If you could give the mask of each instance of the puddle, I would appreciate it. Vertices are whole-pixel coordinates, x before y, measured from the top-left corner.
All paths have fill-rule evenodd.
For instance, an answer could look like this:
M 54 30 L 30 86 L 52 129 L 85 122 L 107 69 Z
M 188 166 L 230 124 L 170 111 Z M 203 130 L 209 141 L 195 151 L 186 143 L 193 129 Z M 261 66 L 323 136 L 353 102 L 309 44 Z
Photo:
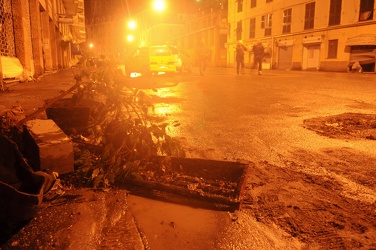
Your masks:
M 231 224 L 231 219 L 228 212 L 203 209 L 155 200 L 133 195 L 128 195 L 128 205 L 142 234 L 146 238 L 148 249 L 158 250 L 159 249 L 216 249 L 216 239 L 225 226 Z

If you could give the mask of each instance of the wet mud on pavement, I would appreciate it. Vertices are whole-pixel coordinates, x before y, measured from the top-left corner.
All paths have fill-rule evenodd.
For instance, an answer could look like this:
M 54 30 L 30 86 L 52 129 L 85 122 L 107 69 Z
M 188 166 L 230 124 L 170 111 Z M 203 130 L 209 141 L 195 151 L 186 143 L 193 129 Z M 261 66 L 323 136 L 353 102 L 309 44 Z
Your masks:
M 373 114 L 345 113 L 340 115 L 319 117 L 311 114 L 341 113 L 345 105 L 330 97 L 326 98 L 327 90 L 323 89 L 324 94 L 318 95 L 319 88 L 314 85 L 315 101 L 298 100 L 299 106 L 292 102 L 291 116 L 277 115 L 268 121 L 261 116 L 242 117 L 243 127 L 235 128 L 217 122 L 215 128 L 221 132 L 214 135 L 196 133 L 200 127 L 186 129 L 198 138 L 181 138 L 187 142 L 189 157 L 206 159 L 254 161 L 255 165 L 250 170 L 243 205 L 237 214 L 207 210 L 141 198 L 132 195 L 128 196 L 128 204 L 144 240 L 143 245 L 152 249 L 318 249 L 376 249 L 376 157 L 374 144 L 375 118 Z M 254 125 L 259 119 L 265 128 L 270 123 L 283 123 L 277 132 L 265 129 L 260 131 Z M 98 249 L 101 243 L 104 247 L 116 249 L 112 242 L 106 242 L 104 238 L 98 242 Z M 105 226 L 108 236 L 115 236 L 118 229 L 113 232 L 110 225 Z M 115 227 L 121 228 L 122 216 L 116 217 Z M 242 137 L 231 144 L 224 138 L 239 138 L 239 133 Z M 287 144 L 272 144 L 274 137 Z M 308 110 L 312 102 L 320 112 Z M 328 99 L 332 102 L 327 107 L 319 105 Z M 72 212 L 73 219 L 81 216 L 82 212 Z M 274 104 L 273 108 L 279 108 L 282 114 L 284 105 Z M 295 139 L 300 139 L 290 142 L 290 138 L 284 137 L 284 132 Z M 204 89 L 200 92 L 206 93 L 205 82 L 198 86 Z M 246 154 L 250 152 L 257 154 L 257 159 Z M 255 131 L 246 131 L 251 125 Z M 253 83 L 253 89 L 257 89 L 257 83 Z M 371 103 L 375 97 L 368 97 Z M 311 92 L 307 91 L 307 96 L 311 96 Z M 277 94 L 283 95 L 282 89 Z M 346 94 L 343 98 L 347 104 Z M 214 128 L 202 125 L 207 129 Z M 38 229 L 36 221 L 33 225 Z M 63 246 L 61 242 L 55 246 Z M 231 82 L 232 86 L 240 87 Z M 82 239 L 84 242 L 91 237 Z M 302 121 L 303 116 L 308 119 Z M 204 121 L 200 120 L 199 125 Z
M 289 235 L 299 240 L 304 248 L 313 249 L 376 249 L 376 159 L 373 154 L 364 153 L 348 148 L 328 148 L 315 152 L 306 151 L 301 149 L 293 151 L 289 158 L 281 157 L 283 164 L 278 166 L 265 161 L 250 169 L 250 176 L 244 203 L 242 207 L 258 221 L 268 225 L 275 225 Z M 347 113 L 335 116 L 313 118 L 304 121 L 304 127 L 316 132 L 320 135 L 332 138 L 358 141 L 363 140 L 374 140 L 375 128 L 375 115 Z
M 37 215 L 5 244 L 0 247 L 0 249 L 81 249 L 85 250 L 98 249 L 145 249 L 134 222 L 134 219 L 127 206 L 127 191 L 114 189 L 110 192 L 92 191 L 94 190 L 86 188 L 84 189 L 78 189 L 66 190 L 64 195 L 50 196 L 51 200 L 45 200 L 40 207 Z
M 267 161 L 256 162 L 256 166 L 250 169 L 245 199 L 241 212 L 241 216 L 249 216 L 250 221 L 255 218 L 256 226 L 262 224 L 268 228 L 262 232 L 268 235 L 271 230 L 277 228 L 283 231 L 286 238 L 269 237 L 265 242 L 248 240 L 251 236 L 238 238 L 227 242 L 230 249 L 257 249 L 263 245 L 267 248 L 279 249 L 376 249 L 376 158 L 374 153 L 375 115 L 371 114 L 347 113 L 338 115 L 308 118 L 291 131 L 301 139 L 292 147 L 287 150 L 276 148 L 269 148 L 270 155 Z M 241 147 L 247 144 L 247 139 L 240 136 L 228 128 L 229 132 L 227 136 L 231 138 L 237 138 L 239 146 L 228 148 L 222 135 L 226 132 L 221 130 L 220 138 L 214 140 L 215 147 L 203 140 L 187 144 L 194 144 L 200 146 L 200 150 L 192 146 L 188 151 L 193 155 L 202 158 L 233 160 L 247 159 L 247 155 L 242 153 L 252 151 L 253 148 Z M 252 235 L 257 229 L 250 231 L 246 228 L 247 223 L 241 225 L 234 223 L 224 231 L 228 232 L 229 240 L 237 232 L 241 235 Z M 290 238 L 296 239 L 299 243 L 283 247 Z M 257 143 L 259 138 L 246 134 L 248 140 L 252 140 Z M 222 142 L 225 150 L 218 149 Z
M 352 102 L 352 92 L 347 98 L 345 90 L 340 96 L 346 104 L 338 103 L 326 90 L 312 87 L 315 95 L 314 101 L 310 100 L 311 90 L 298 97 L 298 106 L 293 102 L 286 104 L 281 100 L 271 100 L 269 92 L 268 99 L 281 112 L 267 119 L 263 119 L 262 115 L 237 118 L 233 121 L 217 118 L 217 109 L 224 109 L 223 113 L 231 117 L 232 113 L 227 114 L 225 111 L 233 112 L 231 108 L 214 106 L 223 103 L 214 101 L 208 108 L 209 112 L 205 117 L 197 116 L 197 123 L 191 121 L 190 126 L 180 128 L 176 133 L 182 142 L 186 144 L 189 157 L 205 159 L 251 161 L 256 165 L 250 169 L 244 202 L 238 215 L 237 221 L 226 224 L 216 242 L 217 249 L 376 249 L 376 159 L 374 145 L 376 128 L 375 123 L 375 115 L 368 111 L 375 107 L 366 103 Z M 197 98 L 187 103 L 188 108 L 200 115 L 201 95 L 209 93 L 211 81 L 197 83 Z M 369 114 L 353 113 L 341 113 L 346 105 L 352 109 L 366 108 Z M 339 115 L 319 116 L 314 114 L 321 113 L 339 113 Z M 252 89 L 257 90 L 262 84 L 252 83 Z M 232 81 L 230 89 L 241 88 Z M 305 106 L 306 102 L 313 102 L 317 107 Z M 184 123 L 184 117 L 170 117 Z M 268 129 L 269 123 L 273 123 L 274 131 Z M 178 102 L 172 93 L 171 103 Z M 165 97 L 164 103 L 169 103 L 170 99 Z M 279 89 L 278 97 L 284 96 Z M 196 101 L 199 107 L 192 107 Z M 228 90 L 224 82 L 223 89 Z M 205 96 L 205 105 L 209 98 Z M 252 106 L 251 110 L 258 110 Z
M 171 203 L 153 200 L 138 196 L 130 195 L 128 198 L 129 207 L 144 237 L 144 242 L 147 249 L 190 249 L 194 250 L 215 249 L 261 249 L 297 249 L 301 248 L 299 242 L 287 234 L 277 229 L 273 230 L 267 229 L 263 224 L 258 222 L 247 212 L 238 212 L 232 213 L 225 211 L 217 211 L 190 206 L 189 203 L 185 205 Z

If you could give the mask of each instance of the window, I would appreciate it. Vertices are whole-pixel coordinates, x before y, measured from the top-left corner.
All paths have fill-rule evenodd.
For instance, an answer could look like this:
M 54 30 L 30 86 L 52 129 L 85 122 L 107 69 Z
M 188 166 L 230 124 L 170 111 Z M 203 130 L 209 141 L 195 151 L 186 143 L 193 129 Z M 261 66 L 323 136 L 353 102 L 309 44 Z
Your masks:
M 360 2 L 360 6 L 359 21 L 373 20 L 374 0 L 361 0 Z
M 291 24 L 292 14 L 292 10 L 291 8 L 289 9 L 284 10 L 283 15 L 284 15 L 283 18 L 283 28 L 282 33 L 290 33 L 291 31 Z
M 261 29 L 265 29 L 264 34 L 266 36 L 270 36 L 272 32 L 271 33 L 272 29 L 272 14 L 268 14 L 261 17 Z
M 257 2 L 256 4 L 257 1 L 255 0 L 251 0 L 251 6 L 249 7 L 253 8 L 256 7 Z
M 338 41 L 337 39 L 335 40 L 329 40 L 328 43 L 328 58 L 337 58 Z
M 237 6 L 237 10 L 238 12 L 242 12 L 243 10 L 243 0 L 237 0 L 237 4 L 238 2 Z
M 314 27 L 315 8 L 315 2 L 310 3 L 306 4 L 305 9 L 305 19 L 304 28 L 305 30 L 309 29 L 313 29 Z
M 329 20 L 329 26 L 336 25 L 340 24 L 341 11 L 342 1 L 342 0 L 331 0 L 330 3 Z
M 256 24 L 256 20 L 255 18 L 251 18 L 250 21 L 250 27 L 249 38 L 255 38 Z
M 242 38 L 242 22 L 240 21 L 238 22 L 237 23 L 236 34 L 237 40 L 241 40 Z

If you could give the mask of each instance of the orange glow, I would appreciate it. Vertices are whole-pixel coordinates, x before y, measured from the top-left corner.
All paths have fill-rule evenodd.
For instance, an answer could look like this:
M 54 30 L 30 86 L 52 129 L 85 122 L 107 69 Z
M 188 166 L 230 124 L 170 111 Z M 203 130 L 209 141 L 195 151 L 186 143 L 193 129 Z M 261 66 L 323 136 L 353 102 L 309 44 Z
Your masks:
M 134 40 L 134 36 L 132 35 L 128 35 L 127 38 L 128 43 L 129 42 L 133 42 Z
M 172 104 L 160 103 L 154 105 L 154 113 L 159 116 L 162 117 L 166 117 L 168 121 L 172 122 L 169 119 L 170 116 L 179 113 L 181 113 L 181 110 L 178 105 Z M 176 136 L 178 135 L 180 130 L 180 126 L 175 126 L 172 124 L 171 124 L 167 126 L 167 133 L 171 136 Z
M 153 5 L 153 9 L 158 12 L 163 12 L 166 8 L 166 2 L 163 0 L 154 0 Z
M 175 105 L 160 103 L 162 104 L 157 104 L 154 106 L 154 110 L 155 114 L 159 115 L 160 116 L 166 116 L 174 113 L 178 113 L 179 112 L 179 108 Z
M 130 20 L 128 23 L 128 28 L 132 30 L 136 29 L 137 24 L 136 23 L 134 20 Z

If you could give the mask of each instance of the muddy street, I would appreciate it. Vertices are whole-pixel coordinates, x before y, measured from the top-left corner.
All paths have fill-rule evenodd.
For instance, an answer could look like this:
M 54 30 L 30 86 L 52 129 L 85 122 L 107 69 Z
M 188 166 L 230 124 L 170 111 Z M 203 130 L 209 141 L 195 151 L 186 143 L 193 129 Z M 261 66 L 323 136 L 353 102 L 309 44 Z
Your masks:
M 213 71 L 202 77 L 193 76 L 171 88 L 160 88 L 151 95 L 159 102 L 155 110 L 172 121 L 178 120 L 182 126 L 170 128 L 170 132 L 187 145 L 189 157 L 256 163 L 250 170 L 244 202 L 237 221 L 219 230 L 216 242 L 219 249 L 370 249 L 376 248 L 376 170 L 375 165 L 376 153 L 374 145 L 376 100 L 375 75 L 338 73 L 274 71 L 266 71 L 263 76 L 258 76 L 253 73 L 237 76 L 229 68 L 224 71 Z
M 185 148 L 187 157 L 194 158 L 245 163 L 249 165 L 243 203 L 238 211 L 232 212 L 207 209 L 189 199 L 181 203 L 164 202 L 136 195 L 131 191 L 115 189 L 109 192 L 66 190 L 67 194 L 52 202 L 45 203 L 40 214 L 7 245 L 26 246 L 45 247 L 55 246 L 73 250 L 75 246 L 86 244 L 87 249 L 117 248 L 136 249 L 222 249 L 376 249 L 376 150 L 375 146 L 376 130 L 376 76 L 372 74 L 359 74 L 265 70 L 264 75 L 259 76 L 253 72 L 237 76 L 232 68 L 222 69 L 209 69 L 204 77 L 196 72 L 180 76 L 180 81 L 156 82 L 134 81 L 134 87 L 144 90 L 150 97 L 150 102 L 155 103 L 154 111 L 172 123 L 167 132 L 179 140 Z M 43 102 L 42 98 L 36 97 L 17 99 L 27 114 L 32 112 L 34 107 L 30 100 Z M 1 105 L 10 105 L 14 95 L 22 96 L 16 85 L 13 91 L 5 94 Z M 68 85 L 63 84 L 49 89 L 52 97 Z M 56 219 L 60 228 L 56 231 Z M 35 95 L 30 89 L 28 95 Z

